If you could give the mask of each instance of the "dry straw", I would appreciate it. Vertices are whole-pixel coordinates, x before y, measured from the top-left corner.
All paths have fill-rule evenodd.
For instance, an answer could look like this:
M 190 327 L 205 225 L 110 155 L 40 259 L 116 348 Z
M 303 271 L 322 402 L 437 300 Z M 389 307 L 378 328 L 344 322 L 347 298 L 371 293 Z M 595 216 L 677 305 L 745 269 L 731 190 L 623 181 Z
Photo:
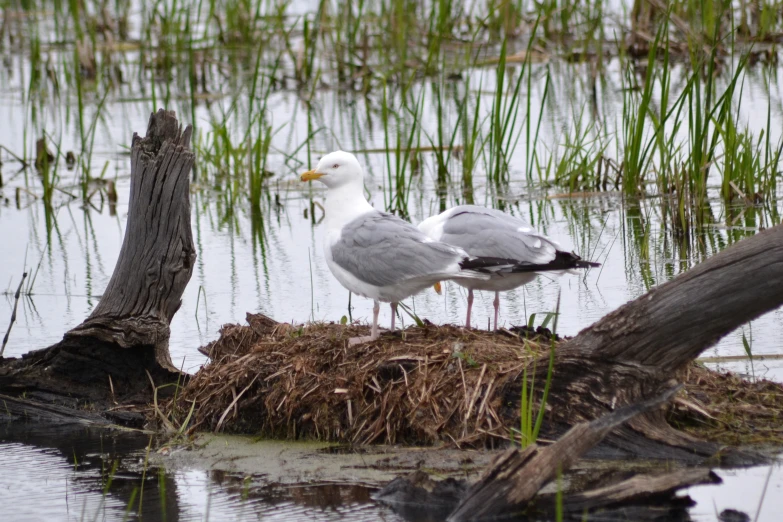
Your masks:
M 247 314 L 249 326 L 225 325 L 219 339 L 201 350 L 209 354 L 211 361 L 188 382 L 174 405 L 169 403 L 168 410 L 187 413 L 195 400 L 194 419 L 189 429 L 252 433 L 275 438 L 324 440 L 354 443 L 419 444 L 451 443 L 459 447 L 491 446 L 512 439 L 519 424 L 519 413 L 502 402 L 508 395 L 507 385 L 520 379 L 523 370 L 533 357 L 547 356 L 551 341 L 541 337 L 528 338 L 511 332 L 493 333 L 432 324 L 406 330 L 405 337 L 385 335 L 378 341 L 348 348 L 347 338 L 367 333 L 368 327 L 317 324 L 301 327 L 275 322 L 263 316 Z M 670 407 L 668 416 L 671 424 L 699 437 L 729 444 L 783 443 L 783 386 L 766 380 L 748 381 L 734 374 L 721 374 L 694 363 L 682 375 L 687 385 Z M 537 392 L 543 388 L 543 374 L 535 384 Z
M 271 437 L 302 438 L 360 443 L 405 443 L 430 444 L 448 440 L 458 446 L 491 444 L 498 439 L 509 439 L 508 418 L 504 422 L 499 413 L 503 385 L 517 377 L 532 357 L 548 352 L 549 341 L 538 342 L 510 332 L 496 334 L 453 327 L 428 325 L 406 330 L 405 337 L 385 335 L 377 342 L 347 348 L 347 338 L 363 333 L 366 327 L 320 324 L 297 328 L 248 314 L 249 326 L 225 325 L 220 338 L 205 348 L 212 360 L 187 385 L 179 399 L 182 405 L 197 401 L 195 428 L 256 433 Z

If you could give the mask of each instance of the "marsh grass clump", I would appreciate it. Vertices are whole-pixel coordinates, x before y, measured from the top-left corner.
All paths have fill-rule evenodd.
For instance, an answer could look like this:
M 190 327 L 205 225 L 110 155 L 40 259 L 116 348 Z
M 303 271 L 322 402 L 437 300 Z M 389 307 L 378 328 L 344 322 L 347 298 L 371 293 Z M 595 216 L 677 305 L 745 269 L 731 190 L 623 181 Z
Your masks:
M 219 340 L 204 348 L 212 360 L 184 387 L 179 399 L 181 406 L 196 401 L 193 429 L 256 433 L 268 437 L 340 441 L 360 444 L 379 443 L 433 444 L 444 440 L 460 446 L 479 446 L 509 439 L 513 435 L 500 415 L 503 384 L 516 377 L 532 358 L 548 352 L 551 344 L 539 336 L 531 339 L 511 333 L 505 335 L 431 324 L 405 330 L 404 337 L 384 335 L 378 341 L 346 349 L 347 338 L 365 333 L 366 327 L 323 323 L 295 327 L 248 314 L 250 326 L 226 325 Z
M 736 374 L 715 372 L 695 363 L 689 370 L 684 393 L 675 402 L 669 414 L 669 421 L 676 427 L 696 436 L 719 443 L 737 445 L 782 444 L 783 440 L 783 385 L 763 379 L 758 379 L 752 382 Z
M 430 445 L 444 442 L 461 448 L 530 443 L 531 432 L 550 414 L 551 406 L 539 411 L 538 404 L 548 386 L 545 381 L 558 379 L 556 353 L 561 340 L 544 329 L 518 328 L 497 333 L 430 324 L 406 329 L 401 335 L 383 335 L 378 341 L 347 348 L 347 338 L 368 333 L 365 326 L 320 323 L 298 326 L 274 321 L 263 316 L 248 314 L 248 325 L 225 325 L 218 340 L 201 349 L 211 359 L 162 410 L 179 425 L 189 416 L 189 431 L 206 430 L 248 433 L 283 439 L 312 439 L 363 444 L 376 443 Z M 780 413 L 783 403 L 783 385 L 766 381 L 748 382 L 736 376 L 717 373 L 693 364 L 681 375 L 687 385 L 669 409 L 670 422 L 696 436 L 736 444 L 781 442 Z M 547 360 L 552 375 L 526 373 L 533 360 Z M 526 382 L 521 399 L 507 396 L 518 382 Z M 506 401 L 520 401 L 523 407 L 515 410 Z

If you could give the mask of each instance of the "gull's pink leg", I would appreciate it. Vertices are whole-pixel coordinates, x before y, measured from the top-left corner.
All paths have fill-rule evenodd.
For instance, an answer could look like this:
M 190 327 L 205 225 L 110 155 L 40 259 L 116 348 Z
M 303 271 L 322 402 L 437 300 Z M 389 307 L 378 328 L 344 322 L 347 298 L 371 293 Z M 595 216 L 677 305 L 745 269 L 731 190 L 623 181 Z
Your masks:
M 500 301 L 499 298 L 499 293 L 497 290 L 495 293 L 495 298 L 493 302 L 494 308 L 494 330 L 497 331 L 498 325 L 498 314 Z
M 373 322 L 371 330 L 371 339 L 374 340 L 378 338 L 380 334 L 379 330 L 378 319 L 380 309 L 380 305 L 378 300 L 374 300 L 373 313 Z
M 378 319 L 380 308 L 379 301 L 375 300 L 373 308 L 373 322 L 371 328 L 371 336 L 363 336 L 350 338 L 347 345 L 352 346 L 374 340 L 378 338 L 380 334 L 378 324 Z
M 394 332 L 395 330 L 395 322 L 397 310 L 397 305 L 399 304 L 395 302 L 391 302 L 393 303 L 390 303 L 392 315 L 391 320 L 391 331 Z
M 467 306 L 467 312 L 466 323 L 465 328 L 470 328 L 470 322 L 472 306 L 474 298 L 474 294 L 472 289 L 469 289 L 468 293 Z

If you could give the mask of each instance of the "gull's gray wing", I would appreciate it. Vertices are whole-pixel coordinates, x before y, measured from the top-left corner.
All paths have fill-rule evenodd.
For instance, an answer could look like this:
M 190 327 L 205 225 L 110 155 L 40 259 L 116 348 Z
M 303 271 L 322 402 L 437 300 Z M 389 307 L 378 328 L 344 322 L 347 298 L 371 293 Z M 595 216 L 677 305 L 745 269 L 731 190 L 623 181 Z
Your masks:
M 491 257 L 513 259 L 522 265 L 546 265 L 554 260 L 559 246 L 544 236 L 537 233 L 522 221 L 498 210 L 466 205 L 461 207 L 445 220 L 440 241 L 464 249 L 470 256 Z
M 379 212 L 370 212 L 354 220 L 343 227 L 340 240 L 331 246 L 332 261 L 362 281 L 377 286 L 393 285 L 407 280 L 432 275 L 445 274 L 450 267 L 467 257 L 465 253 L 459 249 L 441 242 L 434 241 L 411 224 L 391 214 Z

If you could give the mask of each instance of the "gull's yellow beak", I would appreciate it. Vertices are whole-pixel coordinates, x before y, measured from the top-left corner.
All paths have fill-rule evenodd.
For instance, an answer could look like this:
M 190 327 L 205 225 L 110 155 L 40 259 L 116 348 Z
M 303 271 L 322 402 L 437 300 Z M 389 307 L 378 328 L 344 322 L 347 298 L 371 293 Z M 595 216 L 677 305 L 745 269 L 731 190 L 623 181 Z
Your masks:
M 320 173 L 317 173 L 315 169 L 314 169 L 307 171 L 301 175 L 300 179 L 304 182 L 313 180 L 317 180 L 324 175 Z
M 441 284 L 440 282 L 436 282 L 433 286 L 433 288 L 436 292 L 439 296 L 440 295 L 442 291 Z

